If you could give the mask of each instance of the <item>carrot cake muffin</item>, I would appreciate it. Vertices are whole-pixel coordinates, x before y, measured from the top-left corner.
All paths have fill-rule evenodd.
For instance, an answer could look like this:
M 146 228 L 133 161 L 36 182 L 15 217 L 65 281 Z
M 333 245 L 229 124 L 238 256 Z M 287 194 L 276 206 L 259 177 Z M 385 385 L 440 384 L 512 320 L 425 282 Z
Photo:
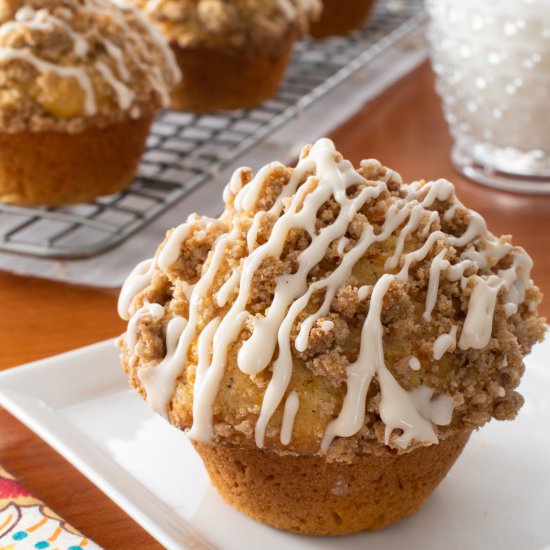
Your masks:
M 189 434 L 222 498 L 249 516 L 276 527 L 307 534 L 336 535 L 381 528 L 417 511 L 451 467 L 473 431 L 492 419 L 513 420 L 524 400 L 516 390 L 524 370 L 523 358 L 545 333 L 545 323 L 535 312 L 542 296 L 530 279 L 531 258 L 507 236 L 497 237 L 489 232 L 482 217 L 457 201 L 453 184 L 444 179 L 404 184 L 399 175 L 374 160 L 364 160 L 356 168 L 339 154 L 330 140 L 323 139 L 304 149 L 295 168 L 273 162 L 254 174 L 247 167 L 236 171 L 224 192 L 225 210 L 217 220 L 195 215 L 169 233 L 153 258 L 138 265 L 123 286 L 119 301 L 119 315 L 130 322 L 120 341 L 122 364 L 132 386 L 146 399 L 152 409 Z
M 184 77 L 172 95 L 174 108 L 202 112 L 223 109 L 250 108 L 257 105 L 275 94 L 283 77 L 295 40 L 307 30 L 311 19 L 317 17 L 320 9 L 319 0 L 132 0 L 158 27 L 170 42 L 183 73 Z
M 374 4 L 374 0 L 322 0 L 323 7 L 321 17 L 311 25 L 310 34 L 317 38 L 345 35 L 353 31 L 361 29 L 365 23 L 371 11 Z
M 115 0 L 5 0 L 0 5 L 0 201 L 6 203 L 51 205 L 83 201 L 122 189 L 132 181 L 155 111 L 169 105 L 169 92 L 179 79 L 179 70 L 170 49 L 160 34 L 137 9 Z

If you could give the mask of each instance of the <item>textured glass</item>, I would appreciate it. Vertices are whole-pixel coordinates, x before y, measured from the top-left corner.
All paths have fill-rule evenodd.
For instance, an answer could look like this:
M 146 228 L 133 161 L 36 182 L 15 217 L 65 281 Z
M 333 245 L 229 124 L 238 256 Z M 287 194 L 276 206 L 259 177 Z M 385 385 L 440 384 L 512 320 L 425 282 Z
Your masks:
M 453 159 L 458 168 L 471 177 L 485 183 L 511 189 L 544 192 L 550 192 L 550 0 L 425 0 L 431 19 L 429 34 L 432 45 L 432 61 L 437 77 L 437 89 L 443 99 L 445 114 L 455 141 Z

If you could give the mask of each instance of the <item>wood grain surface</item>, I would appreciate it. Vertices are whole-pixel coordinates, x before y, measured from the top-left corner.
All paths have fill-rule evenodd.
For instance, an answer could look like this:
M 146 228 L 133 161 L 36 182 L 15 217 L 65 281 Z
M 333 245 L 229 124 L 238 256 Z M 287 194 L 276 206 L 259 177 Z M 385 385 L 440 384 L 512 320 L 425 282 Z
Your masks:
M 533 277 L 546 295 L 550 297 L 550 198 L 511 194 L 488 189 L 467 181 L 454 171 L 448 158 L 451 142 L 433 86 L 433 74 L 426 63 L 374 101 L 368 104 L 354 117 L 331 134 L 340 151 L 356 163 L 363 158 L 377 158 L 401 173 L 405 181 L 445 177 L 455 182 L 460 199 L 468 206 L 483 213 L 493 233 L 513 233 L 516 242 L 526 248 L 536 262 Z M 0 369 L 38 359 L 117 335 L 124 330 L 124 324 L 118 319 L 115 308 L 117 293 L 15 276 L 0 271 Z M 161 547 L 131 519 L 52 449 L 4 411 L 0 410 L 0 463 L 17 477 L 35 494 L 81 531 L 107 549 L 156 549 Z M 550 317 L 550 299 L 542 303 L 541 311 Z

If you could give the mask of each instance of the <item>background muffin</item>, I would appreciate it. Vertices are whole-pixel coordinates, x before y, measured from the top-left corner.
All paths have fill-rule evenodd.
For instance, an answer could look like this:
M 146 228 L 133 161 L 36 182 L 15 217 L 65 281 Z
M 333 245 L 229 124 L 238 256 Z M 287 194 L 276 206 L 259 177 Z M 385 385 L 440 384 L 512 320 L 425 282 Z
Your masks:
M 145 0 L 132 0 L 154 22 L 169 41 L 184 75 L 180 84 L 173 92 L 173 107 L 181 109 L 202 112 L 218 109 L 251 108 L 274 95 L 283 77 L 295 40 L 307 30 L 310 20 L 316 17 L 319 11 L 318 0 Z
M 169 105 L 169 90 L 180 78 L 172 53 L 158 32 L 135 8 L 106 0 L 29 0 L 2 2 L 0 25 L 0 200 L 6 203 L 51 205 L 83 201 L 122 189 L 132 181 L 155 110 Z
M 247 168 L 236 172 L 225 192 L 226 210 L 218 220 L 195 216 L 169 233 L 153 259 L 139 265 L 124 285 L 119 303 L 120 315 L 129 320 L 128 331 L 121 341 L 123 366 L 132 384 L 156 411 L 190 434 L 223 498 L 246 513 L 271 525 L 308 534 L 341 534 L 382 527 L 416 511 L 441 480 L 460 453 L 471 432 L 491 419 L 513 419 L 524 401 L 516 390 L 524 369 L 522 358 L 545 332 L 544 321 L 535 314 L 541 295 L 530 279 L 531 260 L 524 250 L 490 233 L 480 215 L 465 208 L 455 197 L 453 184 L 444 180 L 403 185 L 399 176 L 376 161 L 363 161 L 357 169 L 341 157 L 330 140 L 322 140 L 305 149 L 296 169 L 273 162 L 254 175 Z
M 321 17 L 312 24 L 310 34 L 317 38 L 344 35 L 356 30 L 360 30 L 364 25 L 369 15 L 374 4 L 374 0 L 322 0 L 323 7 Z

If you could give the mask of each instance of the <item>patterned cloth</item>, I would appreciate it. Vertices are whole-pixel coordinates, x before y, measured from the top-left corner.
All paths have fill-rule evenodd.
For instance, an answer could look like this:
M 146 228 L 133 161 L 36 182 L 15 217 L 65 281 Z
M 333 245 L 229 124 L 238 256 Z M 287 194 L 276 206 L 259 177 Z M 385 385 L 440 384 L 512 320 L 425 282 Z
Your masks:
M 34 497 L 8 473 L 0 467 L 0 550 L 100 550 L 100 547 L 95 544 L 66 523 L 43 503 Z

